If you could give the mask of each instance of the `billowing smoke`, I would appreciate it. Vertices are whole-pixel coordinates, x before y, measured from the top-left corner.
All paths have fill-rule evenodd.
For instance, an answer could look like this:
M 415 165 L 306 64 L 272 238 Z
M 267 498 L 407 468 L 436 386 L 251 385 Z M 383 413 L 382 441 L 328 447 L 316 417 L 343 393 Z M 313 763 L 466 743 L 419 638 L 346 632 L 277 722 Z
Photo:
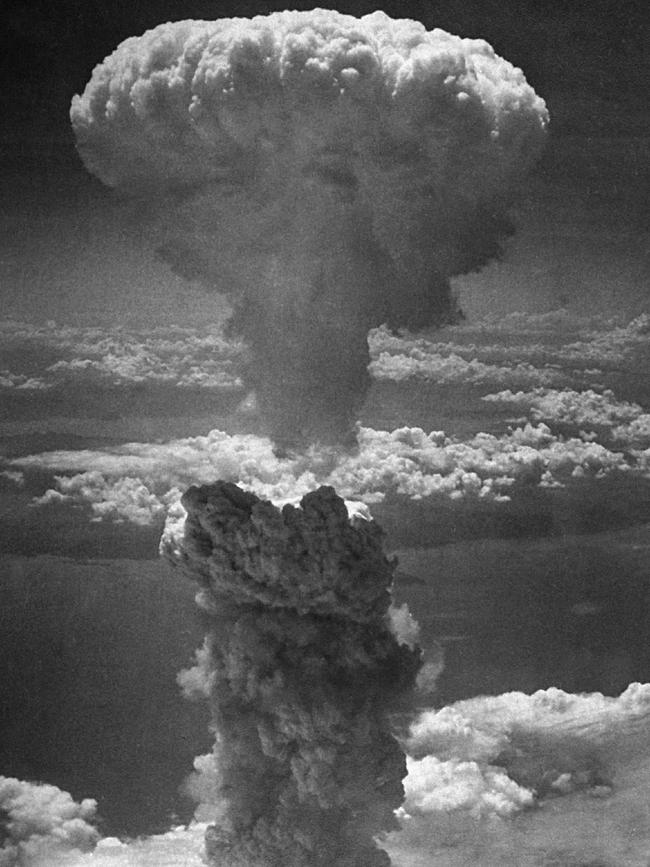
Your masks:
M 140 37 L 128 39 L 96 69 L 83 95 L 73 98 L 71 116 L 80 154 L 89 170 L 120 193 L 137 199 L 148 216 L 153 240 L 162 255 L 180 273 L 230 295 L 235 310 L 231 328 L 244 336 L 252 349 L 247 381 L 254 390 L 269 432 L 279 443 L 339 442 L 349 436 L 369 381 L 367 331 L 382 323 L 422 327 L 451 320 L 457 314 L 448 278 L 479 268 L 498 253 L 501 240 L 510 230 L 506 214 L 516 186 L 539 155 L 547 119 L 546 107 L 518 70 L 496 55 L 485 41 L 462 39 L 408 20 L 393 21 L 380 11 L 359 19 L 326 10 L 213 21 L 183 21 L 159 26 Z
M 391 864 L 387 855 L 375 842 L 375 837 L 398 827 L 394 813 L 404 798 L 405 757 L 391 730 L 391 716 L 406 708 L 421 661 L 414 630 L 405 610 L 392 608 L 390 590 L 395 566 L 382 552 L 382 531 L 361 512 L 349 518 L 345 502 L 326 486 L 304 496 L 299 506 L 285 505 L 282 510 L 229 482 L 190 488 L 182 500 L 188 515 L 180 538 L 172 530 L 162 539 L 165 554 L 202 587 L 198 598 L 208 623 L 208 635 L 194 667 L 180 677 L 186 693 L 208 699 L 217 738 L 212 759 L 192 785 L 216 821 L 205 837 L 210 862 L 221 867 L 371 867 Z

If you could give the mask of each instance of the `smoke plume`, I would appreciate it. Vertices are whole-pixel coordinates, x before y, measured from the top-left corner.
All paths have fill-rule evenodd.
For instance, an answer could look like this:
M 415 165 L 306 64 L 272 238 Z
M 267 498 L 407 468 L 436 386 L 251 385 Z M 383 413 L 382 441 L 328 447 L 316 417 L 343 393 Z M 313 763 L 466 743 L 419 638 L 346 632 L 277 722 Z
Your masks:
M 382 530 L 360 513 L 349 518 L 345 503 L 328 486 L 306 495 L 298 506 L 286 505 L 281 510 L 226 481 L 189 489 L 182 500 L 188 515 L 180 538 L 168 532 L 162 546 L 168 557 L 202 587 L 198 598 L 209 625 L 205 645 L 197 654 L 197 666 L 180 677 L 186 693 L 208 699 L 217 737 L 213 757 L 193 787 L 210 806 L 215 823 L 205 837 L 210 862 L 223 867 L 372 867 L 391 864 L 387 854 L 375 844 L 375 837 L 398 827 L 394 813 L 404 799 L 405 758 L 391 731 L 389 715 L 405 707 L 421 661 L 411 628 L 404 629 L 404 611 L 395 617 L 390 594 L 394 565 L 381 551 Z
M 71 118 L 80 153 L 88 170 L 122 194 L 136 199 L 150 218 L 153 240 L 162 255 L 180 273 L 230 295 L 235 310 L 231 328 L 245 337 L 252 351 L 246 384 L 254 388 L 270 434 L 280 443 L 339 442 L 349 436 L 369 381 L 367 331 L 378 324 L 421 326 L 452 320 L 457 313 L 448 278 L 480 267 L 499 252 L 500 241 L 510 230 L 506 214 L 516 186 L 539 155 L 547 119 L 546 107 L 521 74 L 481 40 L 462 39 L 408 20 L 392 20 L 380 11 L 359 19 L 318 9 L 310 12 L 282 12 L 256 18 L 174 22 L 127 40 L 95 70 L 83 95 L 73 98 Z

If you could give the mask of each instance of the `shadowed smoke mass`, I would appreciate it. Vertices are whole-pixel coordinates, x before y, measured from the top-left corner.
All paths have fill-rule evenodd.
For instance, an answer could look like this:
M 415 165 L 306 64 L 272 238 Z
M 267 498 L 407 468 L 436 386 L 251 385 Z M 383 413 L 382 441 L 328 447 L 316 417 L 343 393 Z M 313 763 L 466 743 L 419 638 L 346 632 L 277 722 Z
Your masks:
M 148 216 L 153 243 L 176 271 L 230 296 L 234 307 L 232 330 L 245 336 L 251 351 L 246 383 L 254 389 L 268 431 L 280 445 L 348 440 L 369 382 L 367 331 L 377 325 L 421 327 L 452 320 L 457 314 L 448 278 L 479 268 L 499 253 L 500 241 L 510 230 L 506 213 L 518 183 L 539 155 L 547 119 L 546 107 L 521 74 L 481 40 L 462 39 L 408 20 L 392 20 L 381 11 L 359 19 L 325 9 L 214 21 L 182 21 L 163 25 L 125 42 L 95 70 L 85 92 L 72 100 L 71 117 L 80 153 L 87 168 L 109 186 L 141 203 Z
M 328 486 L 306 495 L 298 508 L 288 504 L 281 510 L 228 482 L 191 488 L 182 499 L 187 515 L 182 536 L 167 532 L 162 546 L 169 559 L 203 587 L 198 598 L 209 625 L 205 645 L 197 654 L 197 666 L 180 675 L 186 693 L 208 699 L 217 737 L 208 777 L 213 778 L 210 806 L 215 823 L 205 837 L 210 862 L 221 867 L 369 867 L 391 864 L 387 854 L 374 843 L 375 836 L 398 828 L 394 813 L 404 798 L 405 757 L 391 730 L 388 716 L 406 705 L 420 665 L 420 649 L 395 635 L 404 631 L 403 611 L 393 611 L 390 593 L 395 565 L 382 554 L 382 532 L 376 524 L 359 515 L 349 518 L 345 503 Z

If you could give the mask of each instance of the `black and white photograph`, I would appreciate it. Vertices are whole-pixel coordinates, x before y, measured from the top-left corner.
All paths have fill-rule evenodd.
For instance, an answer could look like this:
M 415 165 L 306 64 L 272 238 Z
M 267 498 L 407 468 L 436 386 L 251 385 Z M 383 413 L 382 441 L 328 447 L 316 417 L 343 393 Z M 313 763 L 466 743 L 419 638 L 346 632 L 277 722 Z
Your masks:
M 638 0 L 231 0 L 4 0 L 0 157 L 0 867 L 650 867 L 650 26 L 650 12 Z

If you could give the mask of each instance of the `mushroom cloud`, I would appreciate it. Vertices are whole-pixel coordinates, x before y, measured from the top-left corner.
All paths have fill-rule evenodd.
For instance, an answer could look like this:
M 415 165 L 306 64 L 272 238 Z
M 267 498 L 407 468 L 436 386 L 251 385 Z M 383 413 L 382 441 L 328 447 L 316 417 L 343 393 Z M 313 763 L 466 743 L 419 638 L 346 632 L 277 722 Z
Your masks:
M 381 11 L 359 18 L 318 8 L 309 12 L 285 11 L 259 17 L 167 23 L 122 43 L 94 72 L 83 94 L 72 99 L 71 117 L 79 152 L 88 170 L 109 186 L 143 204 L 155 247 L 177 272 L 230 296 L 233 306 L 232 331 L 245 337 L 251 350 L 246 382 L 254 391 L 268 431 L 279 445 L 347 441 L 369 383 L 367 331 L 376 325 L 423 327 L 452 320 L 457 313 L 449 278 L 477 269 L 499 253 L 501 241 L 510 230 L 507 211 L 521 180 L 539 156 L 548 118 L 544 102 L 527 83 L 522 72 L 495 54 L 486 41 L 460 38 L 411 20 L 393 20 Z

